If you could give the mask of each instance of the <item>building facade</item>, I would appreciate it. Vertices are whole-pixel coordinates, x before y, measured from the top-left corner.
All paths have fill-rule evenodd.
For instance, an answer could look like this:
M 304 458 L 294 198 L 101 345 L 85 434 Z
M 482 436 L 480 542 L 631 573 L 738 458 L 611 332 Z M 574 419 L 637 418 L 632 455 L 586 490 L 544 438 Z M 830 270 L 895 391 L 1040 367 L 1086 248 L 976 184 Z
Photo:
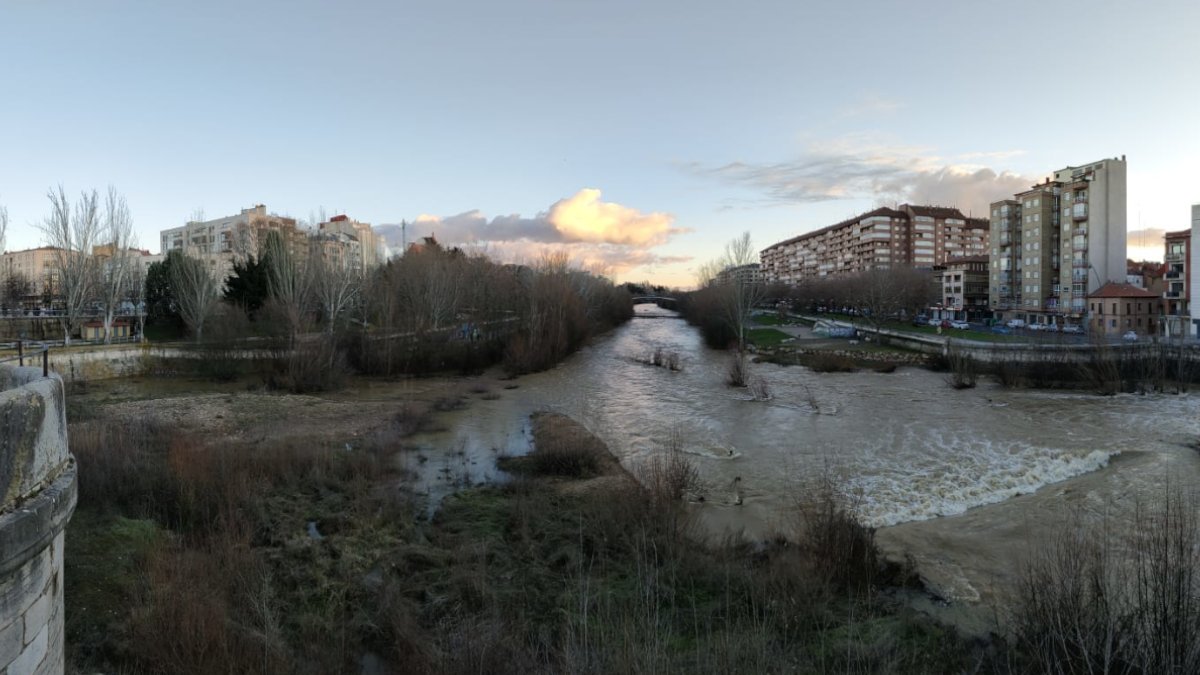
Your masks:
M 236 215 L 204 221 L 190 221 L 182 226 L 160 231 L 161 252 L 164 256 L 174 250 L 206 262 L 214 275 L 223 280 L 232 273 L 233 262 L 250 256 L 261 257 L 268 235 L 272 232 L 279 233 L 285 246 L 293 256 L 303 260 L 308 253 L 307 233 L 298 228 L 295 219 L 268 213 L 264 205 L 259 204 Z
M 1096 335 L 1121 336 L 1132 330 L 1140 337 L 1157 334 L 1162 299 L 1159 294 L 1124 283 L 1110 282 L 1088 295 L 1089 332 Z
M 2 276 L 4 303 L 13 307 L 35 308 L 44 306 L 49 307 L 53 298 L 59 293 L 58 283 L 59 253 L 61 249 L 44 246 L 37 248 L 4 253 L 0 258 L 0 272 Z
M 982 320 L 990 314 L 988 290 L 989 256 L 985 255 L 953 257 L 942 266 L 935 268 L 935 273 L 940 278 L 941 296 L 939 305 L 931 309 L 931 317 L 954 320 Z
M 728 267 L 719 272 L 714 280 L 718 284 L 725 284 L 735 281 L 742 285 L 753 285 L 762 283 L 763 279 L 761 271 L 761 267 L 759 263 L 752 263 L 744 265 Z
M 1191 255 L 1192 231 L 1189 229 L 1165 234 L 1163 289 L 1162 293 L 1164 318 L 1162 323 L 1164 332 L 1168 337 L 1180 337 L 1191 333 L 1190 285 L 1193 272 L 1191 265 Z
M 377 235 L 369 223 L 363 223 L 349 218 L 345 215 L 337 215 L 318 225 L 318 232 L 323 235 L 331 235 L 333 240 L 344 242 L 348 245 L 352 242 L 356 251 L 352 254 L 357 256 L 356 268 L 360 271 L 369 270 L 381 264 L 385 260 L 384 255 L 382 238 Z
M 1124 283 L 1126 276 L 1126 163 L 1124 157 L 1056 170 L 1051 178 L 1009 199 L 991 203 L 989 306 L 1001 320 L 1020 319 L 1032 324 L 1081 324 L 1088 311 L 1088 296 L 1109 281 Z
M 818 230 L 774 244 L 761 252 L 762 279 L 767 283 L 796 284 L 808 279 L 851 274 L 896 265 L 930 268 L 945 264 L 951 257 L 987 255 L 988 220 L 969 218 L 954 208 L 902 204 L 896 208 L 880 208 Z
M 1200 204 L 1192 206 L 1192 218 L 1191 239 L 1189 245 L 1189 259 L 1192 272 L 1189 285 L 1189 296 L 1192 300 L 1190 304 L 1191 326 L 1191 337 L 1200 339 L 1200 302 L 1196 302 L 1200 299 Z

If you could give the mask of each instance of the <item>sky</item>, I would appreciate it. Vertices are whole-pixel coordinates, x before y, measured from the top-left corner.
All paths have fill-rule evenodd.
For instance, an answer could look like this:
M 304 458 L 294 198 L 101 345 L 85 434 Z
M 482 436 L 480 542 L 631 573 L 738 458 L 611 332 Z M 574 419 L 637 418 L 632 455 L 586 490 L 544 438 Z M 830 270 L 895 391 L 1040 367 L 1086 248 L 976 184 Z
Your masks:
M 983 216 L 989 202 L 1025 188 L 1056 169 L 1122 155 L 1128 156 L 1130 257 L 1162 258 L 1161 232 L 1190 227 L 1190 204 L 1200 203 L 1200 4 L 1193 0 L 1056 4 L 1037 2 L 876 2 L 577 0 L 312 1 L 0 0 L 0 202 L 9 212 L 8 250 L 41 244 L 35 225 L 48 213 L 47 189 L 62 184 L 70 194 L 114 185 L 128 200 L 142 246 L 157 252 L 159 230 L 180 225 L 198 208 L 213 219 L 261 203 L 274 212 L 305 219 L 323 210 L 382 226 L 407 221 L 409 238 L 426 234 L 504 259 L 532 261 L 548 251 L 565 250 L 579 264 L 625 279 L 683 286 L 733 238 L 748 230 L 759 249 L 885 203 L 936 203 Z

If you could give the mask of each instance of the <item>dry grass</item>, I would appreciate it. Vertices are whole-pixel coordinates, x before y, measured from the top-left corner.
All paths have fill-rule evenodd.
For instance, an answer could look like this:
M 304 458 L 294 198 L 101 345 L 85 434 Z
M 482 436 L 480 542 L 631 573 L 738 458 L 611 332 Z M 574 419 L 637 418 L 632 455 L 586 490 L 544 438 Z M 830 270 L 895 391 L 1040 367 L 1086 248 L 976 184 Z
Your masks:
M 1093 672 L 1143 674 L 1200 672 L 1200 518 L 1196 496 L 1169 485 L 1152 506 L 1139 505 L 1128 539 L 1118 539 L 1106 520 L 1090 524 L 1078 519 L 1068 532 L 1045 543 L 1023 570 L 1020 599 L 1011 619 L 1017 656 L 1038 672 L 1060 674 Z

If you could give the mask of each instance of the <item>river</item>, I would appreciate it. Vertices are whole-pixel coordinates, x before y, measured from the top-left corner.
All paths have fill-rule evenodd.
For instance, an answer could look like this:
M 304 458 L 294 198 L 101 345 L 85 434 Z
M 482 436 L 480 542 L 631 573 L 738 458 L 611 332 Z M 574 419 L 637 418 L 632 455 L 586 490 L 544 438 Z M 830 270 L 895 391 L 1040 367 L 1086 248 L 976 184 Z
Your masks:
M 864 521 L 879 528 L 879 543 L 893 555 L 911 554 L 932 589 L 947 600 L 987 604 L 1008 592 L 1028 546 L 1053 534 L 1075 514 L 1123 513 L 1122 506 L 1152 496 L 1166 478 L 1194 485 L 1200 477 L 1200 456 L 1187 446 L 1200 437 L 1200 400 L 1195 395 L 1097 396 L 1086 393 L 1003 389 L 984 379 L 976 389 L 953 390 L 941 374 L 910 366 L 891 373 L 814 373 L 805 368 L 753 364 L 753 375 L 766 381 L 773 397 L 765 402 L 723 384 L 729 356 L 706 348 L 697 332 L 670 312 L 651 305 L 638 305 L 637 318 L 584 349 L 553 370 L 521 378 L 517 388 L 448 416 L 445 431 L 420 437 L 422 462 L 410 465 L 434 502 L 458 485 L 496 479 L 494 455 L 528 452 L 528 414 L 538 410 L 561 411 L 588 426 L 631 469 L 662 450 L 673 433 L 694 459 L 705 484 L 703 504 L 695 505 L 708 532 L 762 538 L 789 527 L 797 497 L 818 477 L 830 474 L 856 504 Z M 679 353 L 684 368 L 678 373 L 636 362 L 659 347 Z

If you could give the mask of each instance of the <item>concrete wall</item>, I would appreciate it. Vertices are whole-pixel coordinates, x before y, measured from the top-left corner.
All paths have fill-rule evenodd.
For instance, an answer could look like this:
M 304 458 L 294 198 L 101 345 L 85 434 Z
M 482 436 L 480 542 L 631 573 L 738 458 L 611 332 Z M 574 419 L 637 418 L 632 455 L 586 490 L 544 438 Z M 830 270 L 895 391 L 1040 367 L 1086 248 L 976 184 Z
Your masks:
M 76 504 L 76 468 L 67 446 L 63 382 L 58 376 L 42 377 L 40 369 L 0 366 L 0 675 L 59 674 L 64 673 L 63 550 L 63 532 Z

